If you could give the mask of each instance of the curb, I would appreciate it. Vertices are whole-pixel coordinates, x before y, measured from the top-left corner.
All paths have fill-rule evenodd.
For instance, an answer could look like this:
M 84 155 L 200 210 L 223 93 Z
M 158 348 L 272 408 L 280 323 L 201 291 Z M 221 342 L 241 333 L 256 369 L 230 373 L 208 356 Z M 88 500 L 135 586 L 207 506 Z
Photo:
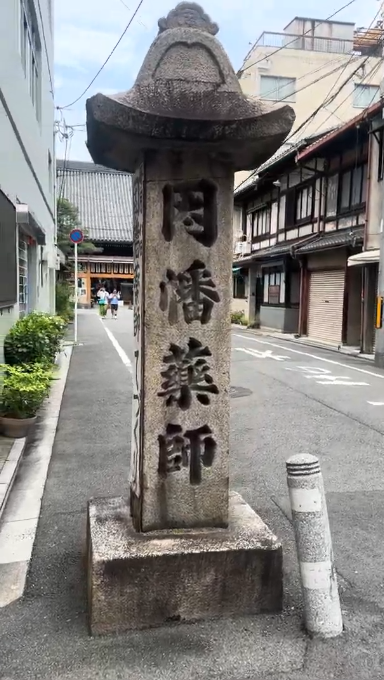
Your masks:
M 36 435 L 28 445 L 27 455 L 22 459 L 22 451 L 12 473 L 8 473 L 14 482 L 12 492 L 7 494 L 8 500 L 0 525 L 0 608 L 4 607 L 23 596 L 40 514 L 41 505 L 55 438 L 58 421 L 72 353 L 72 346 L 65 346 L 60 354 L 58 375 L 53 382 L 50 394 L 43 408 L 36 430 Z
M 18 470 L 26 447 L 27 438 L 21 438 L 14 441 L 10 452 L 4 464 L 0 474 L 0 520 L 5 509 L 8 498 L 17 475 Z

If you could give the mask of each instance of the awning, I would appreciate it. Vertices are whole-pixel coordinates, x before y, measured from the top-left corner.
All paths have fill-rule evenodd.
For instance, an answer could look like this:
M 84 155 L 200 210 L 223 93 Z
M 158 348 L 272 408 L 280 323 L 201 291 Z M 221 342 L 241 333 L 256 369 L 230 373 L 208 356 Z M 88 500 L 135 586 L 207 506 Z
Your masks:
M 24 204 L 16 204 L 16 222 L 22 229 L 25 234 L 31 237 L 36 241 L 38 245 L 42 246 L 46 244 L 46 238 L 44 230 L 29 209 L 28 205 Z
M 378 249 L 376 250 L 369 250 L 358 253 L 349 257 L 347 262 L 348 266 L 360 266 L 372 263 L 378 263 L 380 259 L 380 250 Z

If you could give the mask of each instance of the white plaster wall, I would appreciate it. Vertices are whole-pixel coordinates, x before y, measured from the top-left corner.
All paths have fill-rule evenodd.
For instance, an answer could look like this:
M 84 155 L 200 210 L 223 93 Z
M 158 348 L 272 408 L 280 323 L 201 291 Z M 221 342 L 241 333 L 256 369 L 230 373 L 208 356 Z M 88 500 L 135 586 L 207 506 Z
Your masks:
M 0 100 L 0 188 L 14 202 L 26 203 L 45 231 L 47 244 L 43 260 L 48 258 L 48 265 L 43 267 L 43 286 L 41 286 L 39 263 L 37 258 L 35 278 L 37 283 L 36 299 L 36 308 L 42 311 L 53 311 L 54 301 L 53 289 L 55 278 L 52 274 L 55 260 L 55 248 L 54 217 L 55 211 L 54 184 L 55 180 L 53 127 L 54 119 L 54 105 L 48 69 L 48 63 L 53 78 L 53 37 L 50 16 L 50 0 L 40 0 L 47 50 L 45 50 L 41 18 L 36 0 L 32 0 L 36 14 L 42 46 L 40 67 L 41 79 L 41 120 L 37 121 L 36 112 L 31 100 L 21 60 L 20 49 L 20 9 L 18 0 L 0 0 L 0 95 L 5 99 L 6 107 Z M 12 310 L 3 312 L 0 316 L 0 340 L 18 316 L 18 305 Z M 24 147 L 24 153 L 11 124 L 12 117 Z M 50 186 L 48 157 L 49 152 L 52 159 L 52 186 Z M 27 162 L 26 155 L 38 179 L 38 182 Z

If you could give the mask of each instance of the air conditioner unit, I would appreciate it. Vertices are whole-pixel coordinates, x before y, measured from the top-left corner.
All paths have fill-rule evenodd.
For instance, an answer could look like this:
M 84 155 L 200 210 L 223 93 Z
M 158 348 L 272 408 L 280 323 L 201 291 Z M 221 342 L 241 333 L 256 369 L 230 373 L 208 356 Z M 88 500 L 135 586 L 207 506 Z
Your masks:
M 235 244 L 235 248 L 234 250 L 235 254 L 242 254 L 243 252 L 243 243 L 241 242 L 236 242 Z
M 241 244 L 242 248 L 242 253 L 243 255 L 250 254 L 251 252 L 251 243 L 249 242 L 244 242 Z

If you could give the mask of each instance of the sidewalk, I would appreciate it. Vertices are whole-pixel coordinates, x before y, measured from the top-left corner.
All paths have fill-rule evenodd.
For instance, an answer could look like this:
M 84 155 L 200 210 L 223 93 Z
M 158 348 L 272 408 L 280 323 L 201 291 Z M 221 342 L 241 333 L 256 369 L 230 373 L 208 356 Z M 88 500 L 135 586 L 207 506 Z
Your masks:
M 3 513 L 11 490 L 16 477 L 17 473 L 26 445 L 26 438 L 23 438 L 15 440 L 7 437 L 0 436 L 0 520 Z
M 326 680 L 330 679 L 375 680 L 383 677 L 382 664 L 384 621 L 382 607 L 364 599 L 344 580 L 340 579 L 347 633 L 339 639 L 326 642 L 309 640 L 302 632 L 300 609 L 301 598 L 291 526 L 284 513 L 272 501 L 263 517 L 283 540 L 285 567 L 285 606 L 282 615 L 241 618 L 167 627 L 109 638 L 92 639 L 88 636 L 86 614 L 85 553 L 86 508 L 88 499 L 94 496 L 128 495 L 131 389 L 131 377 L 95 313 L 86 312 L 79 317 L 79 346 L 74 349 L 43 500 L 33 556 L 24 598 L 0 610 L 0 678 L 7 680 L 34 678 L 41 680 L 174 680 L 266 680 Z M 115 336 L 131 333 L 132 313 L 124 310 L 117 322 L 107 326 Z M 238 467 L 246 485 L 247 471 L 238 460 Z M 259 490 L 255 489 L 252 493 L 256 499 Z

